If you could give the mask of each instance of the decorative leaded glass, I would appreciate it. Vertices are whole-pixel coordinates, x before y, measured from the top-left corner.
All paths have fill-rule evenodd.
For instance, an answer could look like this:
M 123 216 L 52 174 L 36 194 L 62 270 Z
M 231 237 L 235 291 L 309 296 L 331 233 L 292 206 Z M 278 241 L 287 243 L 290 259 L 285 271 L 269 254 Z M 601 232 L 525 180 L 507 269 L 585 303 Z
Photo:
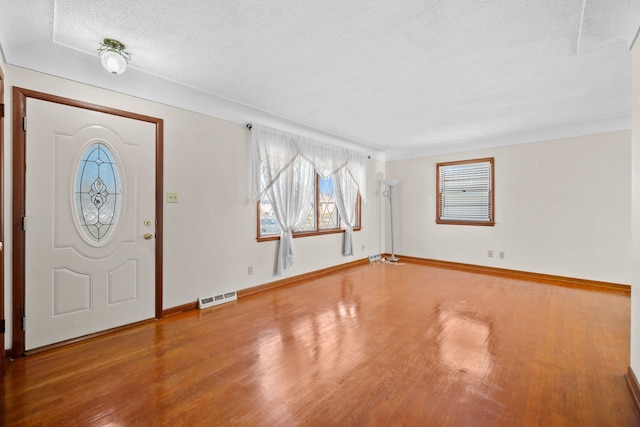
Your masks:
M 75 209 L 77 221 L 84 236 L 90 241 L 97 244 L 106 242 L 115 227 L 121 207 L 121 187 L 119 171 L 112 153 L 104 143 L 95 143 L 86 149 L 78 165 L 75 177 Z
M 339 228 L 338 212 L 335 199 L 335 193 L 333 185 L 333 179 L 320 177 L 319 188 L 320 188 L 319 203 L 319 216 L 318 220 L 320 229 L 332 229 Z
M 314 216 L 315 208 L 315 203 L 312 202 L 310 209 L 305 222 L 301 228 L 294 231 L 298 232 L 302 232 L 311 231 L 315 230 L 315 214 Z

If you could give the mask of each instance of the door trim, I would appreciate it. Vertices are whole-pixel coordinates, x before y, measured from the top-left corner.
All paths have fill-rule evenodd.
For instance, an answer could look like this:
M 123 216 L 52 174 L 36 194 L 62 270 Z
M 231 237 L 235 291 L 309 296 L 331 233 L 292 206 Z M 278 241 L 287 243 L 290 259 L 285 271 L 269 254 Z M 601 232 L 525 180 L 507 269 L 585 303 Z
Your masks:
M 13 198 L 12 219 L 13 253 L 12 261 L 13 271 L 12 357 L 19 357 L 25 355 L 25 334 L 22 323 L 25 310 L 25 233 L 23 229 L 22 219 L 25 215 L 26 183 L 26 133 L 24 129 L 23 122 L 26 113 L 27 99 L 31 98 L 104 113 L 151 123 L 155 125 L 156 158 L 155 197 L 156 207 L 155 272 L 155 319 L 162 318 L 163 294 L 163 135 L 163 119 L 153 117 L 86 102 L 17 87 L 13 87 L 13 112 L 12 116 L 13 142 Z
M 4 76 L 2 68 L 0 68 L 0 150 L 0 241 L 4 245 L 4 164 L 5 160 L 4 149 L 4 123 L 5 117 Z M 7 365 L 7 361 L 5 349 L 5 312 L 4 308 L 5 304 L 5 259 L 4 255 L 5 251 L 4 247 L 0 251 L 0 319 L 2 331 L 0 334 L 0 341 L 2 344 L 0 356 L 0 377 L 4 376 Z

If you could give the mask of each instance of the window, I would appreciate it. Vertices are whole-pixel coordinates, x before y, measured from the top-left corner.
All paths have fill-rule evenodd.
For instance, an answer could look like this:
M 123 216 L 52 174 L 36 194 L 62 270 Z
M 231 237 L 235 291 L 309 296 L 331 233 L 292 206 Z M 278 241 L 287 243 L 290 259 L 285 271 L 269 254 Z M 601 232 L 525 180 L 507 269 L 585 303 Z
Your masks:
M 316 174 L 315 201 L 310 210 L 305 223 L 300 229 L 294 231 L 293 236 L 298 237 L 341 232 L 344 231 L 336 204 L 335 195 L 332 178 L 324 178 Z M 279 239 L 280 235 L 280 228 L 277 222 L 270 203 L 266 195 L 258 203 L 258 241 Z M 358 201 L 356 205 L 357 213 L 357 223 L 353 230 L 360 230 L 360 199 L 358 195 Z
M 119 170 L 113 155 L 107 146 L 102 143 L 94 143 L 86 149 L 76 168 L 75 181 L 75 195 L 74 199 L 75 205 L 76 220 L 84 237 L 94 244 L 98 245 L 106 242 L 116 226 L 121 206 L 121 188 Z
M 494 226 L 494 158 L 489 158 L 443 163 L 437 163 L 436 179 L 437 193 L 437 215 L 436 222 L 440 224 L 485 225 Z

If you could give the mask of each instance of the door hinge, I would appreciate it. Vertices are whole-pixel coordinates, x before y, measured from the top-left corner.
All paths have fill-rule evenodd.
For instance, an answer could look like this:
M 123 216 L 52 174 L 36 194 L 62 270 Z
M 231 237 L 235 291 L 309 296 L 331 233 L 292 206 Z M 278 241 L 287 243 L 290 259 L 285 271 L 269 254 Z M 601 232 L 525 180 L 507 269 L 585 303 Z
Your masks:
M 27 131 L 27 117 L 25 117 L 27 116 L 23 117 L 23 130 L 26 131 Z
M 26 316 L 23 316 L 22 319 L 22 329 L 25 333 L 26 331 Z
M 4 334 L 6 332 L 6 328 L 5 319 L 0 319 L 0 334 Z
M 28 218 L 24 217 L 22 219 L 22 227 L 23 231 L 26 231 L 27 229 L 27 219 Z

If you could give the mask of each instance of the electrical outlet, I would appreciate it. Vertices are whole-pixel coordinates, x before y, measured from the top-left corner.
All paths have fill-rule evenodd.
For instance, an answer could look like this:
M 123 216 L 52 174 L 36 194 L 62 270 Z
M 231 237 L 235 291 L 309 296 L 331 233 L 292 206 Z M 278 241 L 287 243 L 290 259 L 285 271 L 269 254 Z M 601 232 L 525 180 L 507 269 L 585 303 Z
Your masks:
M 249 266 L 247 272 L 248 270 L 248 275 L 252 275 L 253 273 L 253 267 L 251 266 Z
M 505 257 L 505 252 L 501 251 L 499 253 L 499 257 L 500 259 L 504 259 Z
M 166 195 L 166 199 L 167 203 L 178 203 L 178 193 L 176 192 L 167 192 Z
M 488 250 L 487 252 L 487 256 L 491 258 L 493 257 L 493 252 L 492 250 Z

